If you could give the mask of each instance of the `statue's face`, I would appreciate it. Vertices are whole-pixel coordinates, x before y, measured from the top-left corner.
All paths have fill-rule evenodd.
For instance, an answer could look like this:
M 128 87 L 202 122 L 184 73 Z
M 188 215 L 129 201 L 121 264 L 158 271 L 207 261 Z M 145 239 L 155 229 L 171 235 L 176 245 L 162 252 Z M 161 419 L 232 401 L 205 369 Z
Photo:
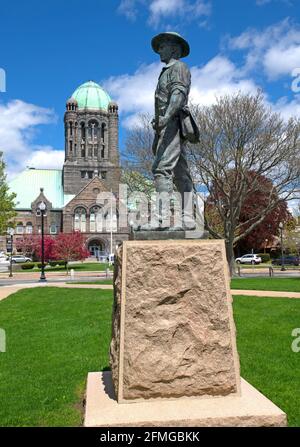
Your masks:
M 168 63 L 173 56 L 174 58 L 174 52 L 178 53 L 178 45 L 175 44 L 171 42 L 165 41 L 163 41 L 159 46 L 158 51 L 161 61 L 165 63 Z

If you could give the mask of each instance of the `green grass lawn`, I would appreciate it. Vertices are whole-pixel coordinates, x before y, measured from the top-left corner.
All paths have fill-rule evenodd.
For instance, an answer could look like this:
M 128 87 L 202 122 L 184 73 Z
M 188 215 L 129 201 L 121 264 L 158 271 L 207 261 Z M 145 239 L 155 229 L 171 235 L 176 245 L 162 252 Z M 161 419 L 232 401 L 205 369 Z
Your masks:
M 113 280 L 111 279 L 102 279 L 104 280 L 94 281 L 87 281 L 77 282 L 73 281 L 68 282 L 68 284 L 72 284 L 74 285 L 78 284 L 91 285 L 111 285 L 113 284 Z
M 100 263 L 82 263 L 74 264 L 70 263 L 69 266 L 69 272 L 72 268 L 76 271 L 104 271 L 108 268 L 113 271 L 113 266 L 109 266 L 109 264 L 107 263 L 102 263 L 98 262 Z M 57 266 L 53 267 L 47 266 L 46 269 L 46 273 L 47 271 L 51 272 L 66 271 L 65 267 L 63 266 Z M 28 270 L 20 270 L 20 272 L 35 272 L 40 271 L 40 269 L 36 267 L 35 268 Z
M 250 290 L 266 290 L 275 291 L 300 292 L 300 278 L 267 278 L 233 278 L 231 281 L 231 289 Z
M 88 371 L 98 371 L 108 366 L 108 354 L 111 332 L 112 291 L 88 289 L 37 288 L 35 289 L 24 289 L 0 302 L 0 327 L 5 329 L 7 340 L 7 353 L 0 353 L 0 426 L 75 426 L 82 424 L 82 403 L 85 390 L 86 379 Z
M 0 327 L 6 329 L 7 339 L 7 353 L 0 353 L 0 426 L 77 426 L 82 424 L 82 403 L 85 390 L 87 373 L 104 369 L 108 366 L 108 356 L 111 328 L 112 291 L 95 289 L 66 289 L 50 287 L 48 288 L 24 289 L 0 302 Z M 291 335 L 292 329 L 300 326 L 300 300 L 247 297 L 234 297 L 234 309 L 242 376 L 288 413 L 290 425 L 300 426 L 299 383 L 300 353 L 293 353 L 291 349 L 292 339 Z
M 250 297 L 236 296 L 234 300 L 234 313 L 237 330 L 237 342 L 241 365 L 241 375 L 254 386 L 287 413 L 290 426 L 300 426 L 300 407 L 299 403 L 300 393 L 299 381 L 300 361 L 300 353 L 294 353 L 291 348 L 291 344 L 294 339 L 291 335 L 293 329 L 300 326 L 300 301 L 293 299 Z

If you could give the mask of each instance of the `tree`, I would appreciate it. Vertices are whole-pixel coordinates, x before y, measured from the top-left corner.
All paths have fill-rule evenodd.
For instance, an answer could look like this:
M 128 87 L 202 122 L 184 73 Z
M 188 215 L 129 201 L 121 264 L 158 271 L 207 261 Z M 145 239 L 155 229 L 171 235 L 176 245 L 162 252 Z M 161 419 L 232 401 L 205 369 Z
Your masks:
M 89 252 L 85 246 L 85 239 L 82 234 L 78 231 L 71 233 L 59 233 L 56 238 L 53 253 L 56 259 L 64 260 L 68 271 L 68 263 L 71 261 L 83 260 L 89 256 Z
M 3 158 L 3 154 L 4 153 L 0 152 L 0 234 L 6 233 L 8 227 L 12 227 L 12 221 L 16 215 L 16 212 L 14 211 L 15 205 L 15 200 L 16 194 L 9 192 L 9 188 L 6 181 L 5 164 Z
M 132 170 L 134 169 L 124 168 L 122 172 L 121 182 L 127 185 L 128 189 L 128 194 L 136 192 L 140 192 L 144 193 L 149 200 L 155 190 L 153 181 L 150 180 L 138 171 Z
M 21 251 L 25 256 L 28 256 L 33 257 L 36 253 L 38 250 L 40 243 L 40 237 L 35 235 L 25 235 L 21 238 L 17 238 L 16 241 L 16 247 L 17 251 Z
M 297 224 L 297 220 L 296 218 L 291 216 L 291 218 L 284 224 L 283 239 L 284 251 L 287 252 L 295 254 L 299 254 L 300 248 L 299 232 L 298 232 L 296 228 Z
M 56 257 L 55 250 L 55 244 L 56 242 L 54 238 L 48 235 L 44 235 L 44 258 L 45 262 L 49 262 L 47 261 L 52 260 L 59 259 Z M 38 243 L 36 253 L 39 259 L 41 259 L 42 255 L 42 239 L 40 236 L 38 239 Z
M 287 222 L 293 217 L 288 210 L 287 201 L 279 200 L 277 205 L 265 218 L 262 222 L 255 227 L 252 231 L 237 242 L 235 246 L 241 252 L 249 251 L 253 248 L 257 250 L 265 246 L 265 241 L 272 242 L 279 234 L 279 222 Z M 242 231 L 246 230 L 251 223 L 250 219 L 254 216 L 263 212 L 268 202 L 270 192 L 273 188 L 272 182 L 263 176 L 257 177 L 258 187 L 247 195 L 241 209 L 238 223 L 242 224 Z M 206 209 L 206 219 L 210 227 L 215 231 L 224 235 L 224 230 L 220 216 L 214 204 L 216 198 L 211 196 L 207 198 Z M 250 180 L 255 173 L 248 173 Z M 277 192 L 273 190 L 273 195 Z
M 190 158 L 196 171 L 200 182 L 205 185 L 212 202 L 222 223 L 222 232 L 216 230 L 206 221 L 207 229 L 214 238 L 225 238 L 227 258 L 231 274 L 234 274 L 234 246 L 242 239 L 249 235 L 277 207 L 280 202 L 294 198 L 299 183 L 300 169 L 299 157 L 300 139 L 300 121 L 291 118 L 287 123 L 278 114 L 273 112 L 265 106 L 262 94 L 258 92 L 256 96 L 239 94 L 221 97 L 213 106 L 195 108 L 195 112 L 200 129 L 200 140 L 198 144 L 190 146 L 189 151 Z M 254 193 L 260 188 L 264 188 L 265 200 L 265 207 L 254 212 L 245 221 L 241 221 L 241 213 L 249 195 Z M 262 176 L 268 179 L 267 188 L 259 183 Z
M 128 131 L 126 141 L 124 163 L 125 172 L 130 172 L 139 173 L 144 178 L 153 181 L 152 169 L 153 160 L 152 145 L 154 136 L 154 132 L 151 123 L 152 117 L 148 114 L 140 114 L 135 126 Z

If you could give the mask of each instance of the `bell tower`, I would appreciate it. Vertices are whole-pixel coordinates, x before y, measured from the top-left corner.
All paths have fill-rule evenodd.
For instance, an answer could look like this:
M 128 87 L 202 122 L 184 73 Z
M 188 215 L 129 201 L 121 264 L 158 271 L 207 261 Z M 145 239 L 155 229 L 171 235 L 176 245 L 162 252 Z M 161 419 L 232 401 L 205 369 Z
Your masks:
M 66 104 L 66 111 L 64 116 L 65 134 L 65 160 L 63 170 L 64 193 L 69 194 L 77 194 L 94 176 L 98 176 L 105 183 L 107 188 L 117 193 L 120 179 L 119 154 L 118 141 L 118 107 L 116 103 L 112 102 L 108 94 L 95 82 L 89 81 L 77 88 Z

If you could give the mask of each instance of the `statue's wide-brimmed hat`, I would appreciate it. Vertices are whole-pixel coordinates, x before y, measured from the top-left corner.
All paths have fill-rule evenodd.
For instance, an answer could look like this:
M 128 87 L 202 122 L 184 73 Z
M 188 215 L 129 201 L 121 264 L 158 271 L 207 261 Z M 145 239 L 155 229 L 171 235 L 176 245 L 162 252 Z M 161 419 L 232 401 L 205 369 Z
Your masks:
M 182 54 L 181 57 L 185 57 L 189 55 L 190 51 L 190 48 L 188 42 L 179 34 L 175 32 L 166 32 L 158 34 L 154 37 L 153 38 L 151 42 L 152 47 L 155 52 L 158 53 L 159 46 L 163 41 L 168 40 L 173 41 L 181 46 L 182 50 Z

